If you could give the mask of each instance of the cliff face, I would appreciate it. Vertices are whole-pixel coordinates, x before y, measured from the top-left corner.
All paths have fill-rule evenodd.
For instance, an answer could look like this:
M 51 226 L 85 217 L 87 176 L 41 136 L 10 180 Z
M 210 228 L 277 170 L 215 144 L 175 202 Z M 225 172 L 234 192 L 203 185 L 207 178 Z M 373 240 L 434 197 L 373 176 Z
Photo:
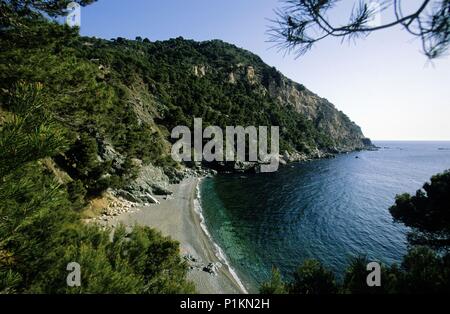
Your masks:
M 152 123 L 151 129 L 171 130 L 176 125 L 191 125 L 194 117 L 202 118 L 205 125 L 217 125 L 223 127 L 227 125 L 257 126 L 262 125 L 274 125 L 280 127 L 280 149 L 282 153 L 288 152 L 291 160 L 301 160 L 326 156 L 330 154 L 368 148 L 372 145 L 369 139 L 365 138 L 360 128 L 343 113 L 335 108 L 333 104 L 310 91 L 304 86 L 289 79 L 277 70 L 264 63 L 257 55 L 235 46 L 218 40 L 199 42 L 179 38 L 166 41 L 154 42 L 140 42 L 121 39 L 99 42 L 94 40 L 88 53 L 94 55 L 96 60 L 116 74 L 118 80 L 130 91 L 137 90 L 133 86 L 139 82 L 141 92 L 137 95 L 140 99 L 139 116 L 146 115 L 157 124 Z M 114 58 L 104 59 L 98 52 L 112 54 Z M 170 147 L 167 136 L 163 142 L 165 147 Z
M 315 127 L 332 139 L 333 145 L 328 148 L 330 152 L 343 152 L 366 148 L 372 145 L 369 139 L 364 136 L 360 127 L 348 118 L 343 112 L 336 109 L 335 106 L 326 99 L 322 98 L 300 85 L 286 78 L 283 77 L 282 86 L 278 87 L 272 85 L 269 89 L 270 95 L 276 98 L 279 103 L 286 106 L 292 106 L 298 112 L 302 114 L 312 121 Z
M 313 129 L 330 140 L 326 145 L 309 147 L 311 151 L 320 150 L 327 153 L 335 153 L 363 149 L 372 147 L 371 140 L 365 137 L 360 127 L 352 121 L 341 111 L 337 110 L 333 104 L 310 91 L 302 85 L 289 79 L 274 68 L 267 65 L 257 56 L 247 51 L 219 41 L 211 41 L 195 45 L 197 51 L 205 57 L 204 63 L 192 66 L 194 75 L 199 78 L 219 76 L 225 78 L 224 83 L 234 85 L 244 82 L 250 86 L 253 91 L 267 96 L 278 106 L 287 110 L 292 109 L 311 122 Z M 220 50 L 230 60 L 230 55 L 236 55 L 240 63 L 227 63 L 219 58 L 211 58 L 210 49 Z
M 18 78 L 24 77 L 31 82 L 39 82 L 43 84 L 48 109 L 54 114 L 64 130 L 71 134 L 69 149 L 56 159 L 58 165 L 87 188 L 88 193 L 97 193 L 111 186 L 121 186 L 133 176 L 138 165 L 152 165 L 163 170 L 168 177 L 178 179 L 177 170 L 182 167 L 172 159 L 170 133 L 175 126 L 186 125 L 192 129 L 194 117 L 203 118 L 203 125 L 232 126 L 280 126 L 280 151 L 285 160 L 292 161 L 324 157 L 334 153 L 367 148 L 371 146 L 370 140 L 364 138 L 360 128 L 328 101 L 316 95 L 300 84 L 288 79 L 274 68 L 266 64 L 255 54 L 218 40 L 199 42 L 178 38 L 165 41 L 131 40 L 120 38 L 109 40 L 81 37 L 73 33 L 70 41 L 62 40 L 56 32 L 53 38 L 46 39 L 54 44 L 43 45 L 40 41 L 22 42 L 23 47 L 11 43 L 1 47 L 17 47 L 13 49 L 5 49 L 0 54 L 0 89 L 9 89 Z M 145 172 L 146 180 L 152 176 Z M 0 108 L 0 123 L 3 114 Z

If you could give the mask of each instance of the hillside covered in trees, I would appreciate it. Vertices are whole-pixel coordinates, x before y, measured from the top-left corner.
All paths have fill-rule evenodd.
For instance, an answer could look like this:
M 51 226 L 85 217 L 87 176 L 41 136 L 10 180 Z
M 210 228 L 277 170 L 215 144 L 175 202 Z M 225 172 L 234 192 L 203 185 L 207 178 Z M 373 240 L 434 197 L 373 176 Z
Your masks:
M 170 180 L 180 179 L 182 166 L 170 158 L 170 130 L 177 125 L 192 126 L 193 117 L 203 118 L 204 125 L 252 125 L 281 126 L 281 152 L 286 151 L 292 160 L 323 157 L 329 154 L 365 148 L 371 145 L 358 126 L 330 103 L 285 77 L 253 54 L 221 41 L 196 42 L 179 38 L 161 42 L 152 42 L 147 39 L 126 40 L 121 38 L 110 40 L 81 37 L 76 29 L 50 21 L 42 12 L 54 17 L 66 6 L 66 1 L 1 1 L 0 74 L 0 293 L 55 293 L 72 292 L 95 293 L 168 293 L 193 292 L 193 285 L 186 280 L 187 265 L 180 257 L 178 244 L 150 228 L 117 229 L 111 239 L 111 231 L 81 222 L 81 212 L 88 202 L 110 188 L 119 189 L 136 179 L 143 164 L 159 167 Z M 67 273 L 64 265 L 76 259 L 84 265 L 82 280 L 90 283 L 70 291 L 63 279 Z
M 280 152 L 285 153 L 292 161 L 326 156 L 330 154 L 371 147 L 370 140 L 366 139 L 357 125 L 325 99 L 320 98 L 301 85 L 289 80 L 274 68 L 267 65 L 256 55 L 221 41 L 196 42 L 179 38 L 161 42 L 152 42 L 147 39 L 126 40 L 122 38 L 110 40 L 79 37 L 77 30 L 51 22 L 41 16 L 20 16 L 20 25 L 2 28 L 0 59 L 0 87 L 3 92 L 1 98 L 3 120 L 10 110 L 5 97 L 20 82 L 42 84 L 42 93 L 46 100 L 45 104 L 68 141 L 68 149 L 54 158 L 55 163 L 74 180 L 72 190 L 97 194 L 109 187 L 122 186 L 137 173 L 136 160 L 161 167 L 169 176 L 180 167 L 170 156 L 170 131 L 177 125 L 193 126 L 193 117 L 202 118 L 204 125 L 280 126 Z

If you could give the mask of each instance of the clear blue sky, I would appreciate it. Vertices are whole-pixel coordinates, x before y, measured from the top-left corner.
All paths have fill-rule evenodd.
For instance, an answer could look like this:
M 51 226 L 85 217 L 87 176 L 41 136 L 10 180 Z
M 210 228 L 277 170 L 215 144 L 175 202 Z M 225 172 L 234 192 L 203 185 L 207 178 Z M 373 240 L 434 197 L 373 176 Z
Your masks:
M 364 40 L 358 40 L 355 44 L 341 43 L 335 39 L 325 40 L 304 56 L 296 59 L 294 55 L 285 55 L 271 48 L 266 31 L 270 23 L 267 19 L 274 17 L 273 10 L 281 4 L 275 0 L 100 0 L 94 4 L 82 9 L 81 34 L 108 39 L 118 37 L 133 39 L 137 36 L 146 37 L 153 41 L 182 36 L 186 38 L 198 40 L 221 39 L 256 53 L 268 64 L 277 68 L 288 77 L 304 85 L 312 91 L 329 100 L 361 126 L 365 134 L 375 140 L 450 140 L 450 58 L 446 57 L 429 63 L 420 52 L 420 43 L 398 28 L 374 33 Z M 347 6 L 334 15 L 340 18 L 347 16 Z M 418 0 L 407 0 L 412 9 Z M 387 21 L 390 16 L 382 16 L 382 21 Z M 346 6 L 353 1 L 344 0 Z

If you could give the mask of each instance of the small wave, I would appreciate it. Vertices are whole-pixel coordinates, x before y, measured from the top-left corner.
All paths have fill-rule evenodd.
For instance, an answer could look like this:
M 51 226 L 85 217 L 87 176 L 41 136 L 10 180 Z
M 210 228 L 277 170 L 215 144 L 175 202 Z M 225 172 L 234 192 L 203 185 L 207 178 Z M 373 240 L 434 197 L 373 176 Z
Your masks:
M 200 219 L 200 225 L 202 229 L 205 234 L 209 239 L 213 245 L 215 249 L 215 253 L 216 257 L 220 260 L 222 264 L 226 265 L 230 273 L 244 293 L 249 294 L 236 272 L 232 267 L 225 254 L 221 247 L 216 243 L 211 235 L 208 230 L 203 213 L 203 210 L 201 204 L 201 197 L 200 186 L 202 179 L 200 179 L 196 187 L 196 197 L 194 200 L 194 210 L 198 215 Z

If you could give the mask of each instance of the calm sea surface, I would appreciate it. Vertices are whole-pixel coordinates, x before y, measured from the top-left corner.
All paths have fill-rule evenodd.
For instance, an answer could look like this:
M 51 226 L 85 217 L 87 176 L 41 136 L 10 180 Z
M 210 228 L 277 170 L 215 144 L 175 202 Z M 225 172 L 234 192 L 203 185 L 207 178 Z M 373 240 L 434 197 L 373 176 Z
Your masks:
M 408 230 L 405 226 L 393 222 L 388 210 L 393 203 L 396 194 L 406 192 L 413 193 L 434 174 L 450 168 L 450 142 L 374 142 L 382 148 L 378 151 L 358 152 L 339 156 L 335 159 L 314 161 L 286 166 L 275 173 L 254 175 L 226 175 L 204 180 L 200 188 L 203 211 L 208 229 L 214 239 L 222 248 L 231 264 L 250 291 L 254 291 L 259 284 L 270 277 L 272 266 L 278 267 L 284 275 L 289 276 L 306 258 L 317 258 L 340 276 L 348 263 L 349 258 L 356 255 L 366 255 L 373 260 L 389 263 L 399 262 L 406 251 L 406 234 Z

